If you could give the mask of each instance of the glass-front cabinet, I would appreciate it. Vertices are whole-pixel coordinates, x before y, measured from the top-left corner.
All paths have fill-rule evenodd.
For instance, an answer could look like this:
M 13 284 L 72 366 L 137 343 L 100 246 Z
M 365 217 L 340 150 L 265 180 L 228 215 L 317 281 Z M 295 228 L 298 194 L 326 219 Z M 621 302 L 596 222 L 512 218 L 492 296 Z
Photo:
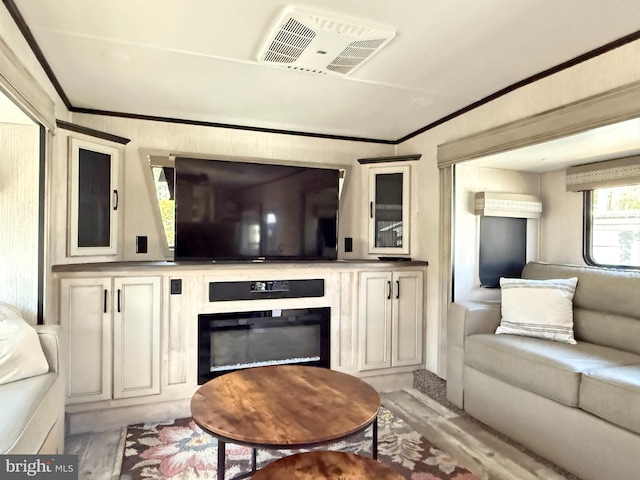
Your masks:
M 69 256 L 94 255 L 117 255 L 118 199 L 118 176 L 119 150 L 113 147 L 70 137 L 70 165 L 69 252 Z
M 410 197 L 410 166 L 389 166 L 369 167 L 369 253 L 375 253 L 383 255 L 406 255 L 410 254 L 409 245 L 410 229 L 409 225 L 410 211 L 409 205 Z

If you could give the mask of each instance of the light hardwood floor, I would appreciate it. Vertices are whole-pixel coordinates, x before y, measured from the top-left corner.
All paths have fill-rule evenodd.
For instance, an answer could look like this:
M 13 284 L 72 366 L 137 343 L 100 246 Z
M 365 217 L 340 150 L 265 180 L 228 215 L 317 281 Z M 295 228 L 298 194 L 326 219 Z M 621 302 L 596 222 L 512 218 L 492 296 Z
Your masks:
M 119 458 L 122 451 L 120 444 L 125 433 L 126 429 L 112 431 L 69 435 L 65 438 L 65 453 L 78 455 L 79 480 L 110 480 L 119 478 L 121 457 Z
M 567 478 L 551 470 L 519 450 L 501 440 L 490 433 L 414 389 L 408 389 L 397 392 L 382 394 L 382 404 L 396 415 L 402 418 L 418 432 L 439 448 L 453 456 L 459 463 L 469 469 L 481 480 L 563 480 Z M 125 431 L 118 430 L 107 432 L 78 434 L 67 436 L 65 452 L 79 455 L 79 480 L 111 480 L 118 477 L 119 471 L 120 451 L 119 446 Z

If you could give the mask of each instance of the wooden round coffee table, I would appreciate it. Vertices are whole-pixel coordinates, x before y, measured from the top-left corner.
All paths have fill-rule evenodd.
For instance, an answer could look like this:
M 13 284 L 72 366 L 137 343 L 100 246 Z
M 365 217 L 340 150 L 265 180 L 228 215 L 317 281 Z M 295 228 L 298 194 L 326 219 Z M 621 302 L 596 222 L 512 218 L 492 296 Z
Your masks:
M 377 459 L 377 416 L 380 405 L 380 397 L 372 387 L 358 378 L 326 368 L 291 365 L 279 365 L 238 370 L 218 377 L 201 386 L 191 399 L 191 412 L 195 422 L 204 430 L 217 437 L 219 441 L 217 479 L 223 480 L 225 469 L 225 446 L 227 442 L 253 447 L 252 471 L 255 471 L 256 448 L 282 449 L 311 447 L 333 442 L 365 429 L 371 425 L 373 430 L 373 457 Z

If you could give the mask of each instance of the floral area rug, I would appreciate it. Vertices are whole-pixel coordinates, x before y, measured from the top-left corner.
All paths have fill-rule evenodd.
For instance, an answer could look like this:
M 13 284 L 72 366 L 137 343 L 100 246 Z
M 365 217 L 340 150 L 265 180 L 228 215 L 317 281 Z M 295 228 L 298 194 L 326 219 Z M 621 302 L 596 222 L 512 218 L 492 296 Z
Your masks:
M 190 417 L 165 423 L 132 425 L 127 428 L 120 480 L 166 479 L 175 480 L 215 479 L 217 456 L 217 440 L 199 428 Z M 378 420 L 378 460 L 410 480 L 478 480 L 476 476 L 458 465 L 454 459 L 431 444 L 399 418 L 395 417 L 389 410 L 382 408 Z M 227 443 L 227 451 L 225 480 L 250 470 L 251 448 Z M 370 457 L 372 447 L 371 428 L 354 435 L 345 440 L 322 447 L 329 450 L 349 451 Z M 258 449 L 257 454 L 258 468 L 274 460 L 302 450 L 272 450 Z

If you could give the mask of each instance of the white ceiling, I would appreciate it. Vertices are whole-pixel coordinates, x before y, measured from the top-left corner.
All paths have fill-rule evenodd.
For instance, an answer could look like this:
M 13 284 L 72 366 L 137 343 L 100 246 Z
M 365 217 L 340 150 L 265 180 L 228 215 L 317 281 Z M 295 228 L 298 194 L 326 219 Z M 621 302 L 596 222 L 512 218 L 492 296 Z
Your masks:
M 73 107 L 87 109 L 329 135 L 395 141 L 507 87 L 620 38 L 640 30 L 640 0 L 301 0 L 287 5 L 275 0 L 237 0 L 233 1 L 171 0 L 13 0 Z M 335 74 L 324 75 L 295 71 L 258 62 L 258 54 L 286 6 L 319 11 L 327 17 L 394 31 L 396 36 L 381 50 L 347 76 Z
M 500 153 L 474 160 L 470 164 L 483 167 L 534 172 L 542 173 L 564 169 L 570 166 L 595 162 L 609 159 L 634 155 L 640 155 L 640 118 L 609 125 L 566 137 Z

